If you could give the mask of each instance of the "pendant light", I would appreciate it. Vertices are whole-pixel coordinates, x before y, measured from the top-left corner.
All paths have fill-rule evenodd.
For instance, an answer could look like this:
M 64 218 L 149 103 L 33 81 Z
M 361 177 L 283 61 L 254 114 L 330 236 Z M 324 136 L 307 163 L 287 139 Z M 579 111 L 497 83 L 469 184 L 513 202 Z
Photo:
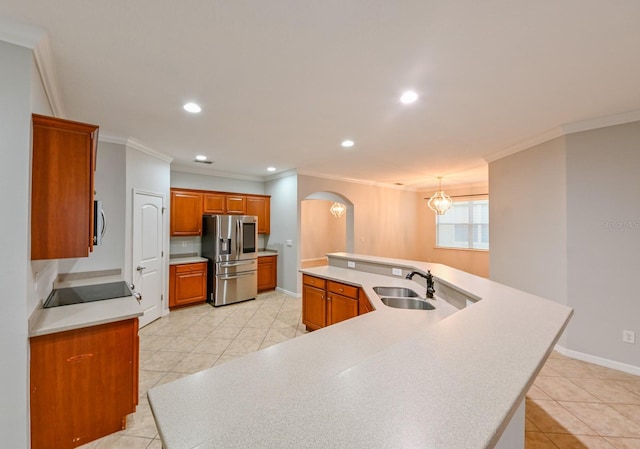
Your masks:
M 452 205 L 453 201 L 441 188 L 441 181 L 442 177 L 438 177 L 439 183 L 439 188 L 429 200 L 427 204 L 428 204 L 429 208 L 431 209 L 439 215 L 443 215 Z
M 337 202 L 334 202 L 332 206 L 330 207 L 330 211 L 336 218 L 340 218 L 344 213 L 346 209 L 345 205 L 342 204 Z

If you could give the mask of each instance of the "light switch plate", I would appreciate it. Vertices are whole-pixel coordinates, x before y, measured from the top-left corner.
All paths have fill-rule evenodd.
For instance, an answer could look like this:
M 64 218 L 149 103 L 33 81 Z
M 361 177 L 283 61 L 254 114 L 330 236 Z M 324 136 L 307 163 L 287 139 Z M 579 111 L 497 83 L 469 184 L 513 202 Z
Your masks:
M 402 276 L 402 269 L 398 268 L 392 268 L 392 275 L 398 276 Z
M 347 261 L 347 267 L 350 268 L 355 268 L 355 262 L 351 261 Z

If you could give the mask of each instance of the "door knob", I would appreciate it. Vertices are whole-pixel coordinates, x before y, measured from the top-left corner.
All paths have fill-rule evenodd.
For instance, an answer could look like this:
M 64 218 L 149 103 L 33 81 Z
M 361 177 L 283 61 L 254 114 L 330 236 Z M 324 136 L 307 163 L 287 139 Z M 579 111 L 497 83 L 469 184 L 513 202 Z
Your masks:
M 142 266 L 137 266 L 136 270 L 140 272 L 141 272 L 141 271 L 146 269 L 146 267 Z

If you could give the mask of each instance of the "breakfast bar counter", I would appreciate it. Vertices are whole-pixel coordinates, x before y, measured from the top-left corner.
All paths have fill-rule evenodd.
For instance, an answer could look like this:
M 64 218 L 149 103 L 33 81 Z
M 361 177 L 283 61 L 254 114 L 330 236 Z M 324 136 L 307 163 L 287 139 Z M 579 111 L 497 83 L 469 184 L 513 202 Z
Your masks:
M 329 266 L 300 270 L 306 274 L 362 287 L 376 311 L 341 322 L 149 390 L 149 402 L 165 449 L 260 448 L 304 447 L 309 448 L 524 448 L 524 396 L 572 315 L 570 308 L 440 264 L 339 253 L 329 255 Z M 409 287 L 424 295 L 425 285 L 392 274 L 392 270 L 432 272 L 436 283 L 435 310 L 402 310 L 385 306 L 372 288 L 378 286 Z M 453 307 L 446 295 L 468 298 L 467 307 Z

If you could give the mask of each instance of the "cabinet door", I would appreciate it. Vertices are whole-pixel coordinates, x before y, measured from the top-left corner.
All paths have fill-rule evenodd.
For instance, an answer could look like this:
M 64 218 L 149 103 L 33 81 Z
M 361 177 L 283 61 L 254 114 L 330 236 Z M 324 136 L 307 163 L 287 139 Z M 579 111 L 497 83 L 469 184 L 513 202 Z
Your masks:
M 31 350 L 30 382 L 31 396 L 31 449 L 62 449 L 73 448 L 124 428 L 127 415 L 134 412 L 137 401 L 137 378 L 138 358 L 137 345 L 138 319 L 133 319 L 32 338 L 30 342 Z
M 254 215 L 258 217 L 258 234 L 270 234 L 270 197 L 258 197 L 246 196 L 246 215 Z
M 225 214 L 226 212 L 225 205 L 226 197 L 224 194 L 212 193 L 205 193 L 203 201 L 203 213 L 208 214 Z
M 205 301 L 207 290 L 207 280 L 206 263 L 189 264 L 175 265 L 171 267 L 170 273 L 173 278 L 170 282 L 173 281 L 173 286 L 170 286 L 170 307 L 177 306 L 181 306 Z
M 359 292 L 358 307 L 358 314 L 360 315 L 373 311 L 374 309 L 370 302 L 368 298 L 362 289 L 361 288 Z
M 242 195 L 226 195 L 226 202 L 225 206 L 227 214 L 237 214 L 244 215 L 246 212 L 246 197 Z
M 315 330 L 324 327 L 326 324 L 326 309 L 325 290 L 307 285 L 303 285 L 302 312 L 302 321 L 308 330 Z
M 194 236 L 201 235 L 202 225 L 202 194 L 198 192 L 175 190 L 171 190 L 171 217 L 170 222 L 171 236 Z
M 95 157 L 98 127 L 91 125 L 33 114 L 33 127 L 31 213 L 31 260 L 86 257 L 93 248 L 93 205 Z
M 335 323 L 352 318 L 358 315 L 358 300 L 332 293 L 327 294 L 327 325 L 335 324 Z
M 264 256 L 258 258 L 258 291 L 270 290 L 275 288 L 277 284 L 277 256 Z

